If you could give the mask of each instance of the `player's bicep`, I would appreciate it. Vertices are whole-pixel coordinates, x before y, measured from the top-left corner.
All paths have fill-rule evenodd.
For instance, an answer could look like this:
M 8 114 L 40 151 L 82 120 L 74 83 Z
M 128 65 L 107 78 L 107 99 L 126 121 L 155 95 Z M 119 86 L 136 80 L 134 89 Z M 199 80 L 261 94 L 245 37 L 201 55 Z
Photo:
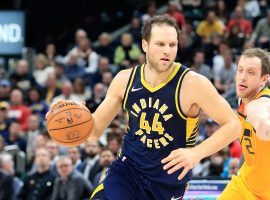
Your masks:
M 219 95 L 217 91 L 209 80 L 204 77 L 199 80 L 198 86 L 199 85 L 200 85 L 200 89 L 198 90 L 198 94 L 196 98 L 196 102 L 202 110 L 206 111 L 205 112 L 208 116 L 219 124 L 222 125 L 234 118 L 234 119 L 238 119 L 237 118 L 227 101 L 220 95 Z
M 92 134 L 92 137 L 97 137 L 99 138 L 104 131 L 120 110 L 121 108 L 123 95 L 127 84 L 127 81 L 129 76 L 129 72 L 128 71 L 124 71 L 122 72 L 121 72 L 115 77 L 110 85 L 105 98 L 98 108 L 97 109 L 93 114 L 94 122 L 94 130 Z

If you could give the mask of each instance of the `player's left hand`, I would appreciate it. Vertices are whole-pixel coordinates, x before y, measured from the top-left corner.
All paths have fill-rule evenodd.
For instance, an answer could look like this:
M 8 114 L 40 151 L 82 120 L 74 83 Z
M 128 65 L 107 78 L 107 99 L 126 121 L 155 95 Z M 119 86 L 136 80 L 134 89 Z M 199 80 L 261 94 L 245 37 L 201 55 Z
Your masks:
M 180 148 L 173 151 L 165 158 L 161 160 L 161 163 L 165 164 L 163 168 L 164 170 L 168 170 L 168 174 L 172 174 L 173 173 L 181 168 L 183 168 L 183 170 L 179 176 L 178 175 L 178 180 L 181 180 L 188 172 L 191 169 L 198 163 L 199 163 L 200 159 L 199 155 L 192 149 L 188 149 Z

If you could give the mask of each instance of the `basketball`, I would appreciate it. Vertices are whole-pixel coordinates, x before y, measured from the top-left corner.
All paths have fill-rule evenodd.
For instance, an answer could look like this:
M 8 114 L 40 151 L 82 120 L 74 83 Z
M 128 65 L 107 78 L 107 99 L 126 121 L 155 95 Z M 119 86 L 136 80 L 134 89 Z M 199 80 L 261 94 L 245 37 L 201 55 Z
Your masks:
M 78 103 L 74 101 L 60 101 L 51 108 L 47 115 L 46 119 L 47 129 L 50 136 L 55 142 L 61 145 L 69 147 L 73 147 L 85 142 L 90 135 L 92 129 L 93 123 L 92 117 L 91 113 L 86 106 L 81 103 Z

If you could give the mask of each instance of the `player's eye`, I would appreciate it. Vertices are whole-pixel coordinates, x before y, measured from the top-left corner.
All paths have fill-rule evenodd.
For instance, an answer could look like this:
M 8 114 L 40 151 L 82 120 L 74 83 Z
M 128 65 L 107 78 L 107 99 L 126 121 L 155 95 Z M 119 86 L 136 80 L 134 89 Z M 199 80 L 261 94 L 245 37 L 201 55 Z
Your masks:
M 248 71 L 249 76 L 250 75 L 254 75 L 254 72 L 252 71 Z

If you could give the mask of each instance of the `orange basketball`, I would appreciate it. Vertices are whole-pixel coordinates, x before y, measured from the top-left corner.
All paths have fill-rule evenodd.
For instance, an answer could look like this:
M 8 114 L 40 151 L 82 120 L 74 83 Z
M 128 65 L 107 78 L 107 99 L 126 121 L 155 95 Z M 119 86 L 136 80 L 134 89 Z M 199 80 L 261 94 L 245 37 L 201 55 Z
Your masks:
M 92 115 L 86 106 L 80 103 L 73 101 L 61 101 L 52 107 L 47 115 L 46 121 L 48 132 L 51 138 L 57 143 L 61 145 L 69 147 L 73 147 L 78 145 L 86 141 L 86 140 L 90 135 L 93 125 Z

